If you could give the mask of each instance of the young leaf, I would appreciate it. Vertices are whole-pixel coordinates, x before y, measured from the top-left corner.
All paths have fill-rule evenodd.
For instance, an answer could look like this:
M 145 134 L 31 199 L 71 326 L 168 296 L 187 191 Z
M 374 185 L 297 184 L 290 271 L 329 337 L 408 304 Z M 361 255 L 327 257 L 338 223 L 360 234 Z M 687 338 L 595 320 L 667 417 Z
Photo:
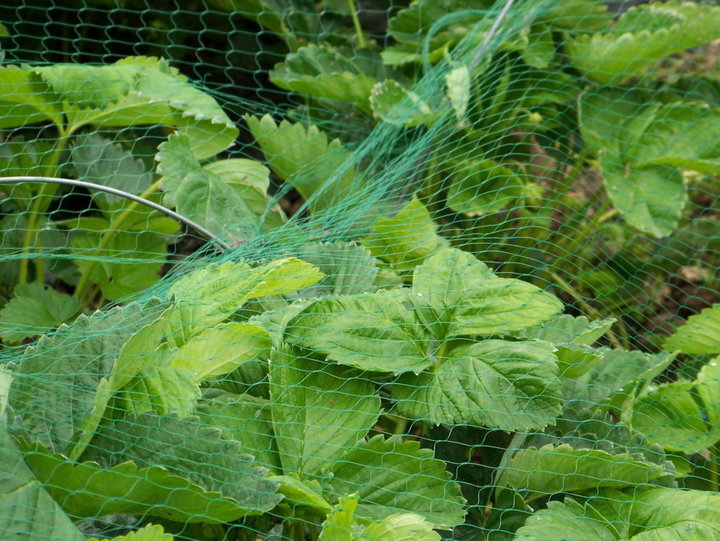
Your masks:
M 611 328 L 616 319 L 611 318 L 595 321 L 591 321 L 584 316 L 575 317 L 568 314 L 560 314 L 535 327 L 528 327 L 517 334 L 523 338 L 545 341 L 555 344 L 565 344 L 592 345 Z
M 289 342 L 327 354 L 328 360 L 366 370 L 399 373 L 411 371 L 419 372 L 432 364 L 426 355 L 426 342 L 423 330 L 416 322 L 411 312 L 405 308 L 396 294 L 378 293 L 370 295 L 347 296 L 324 299 L 312 303 L 287 325 L 286 334 Z
M 323 514 L 327 514 L 332 512 L 332 507 L 325 499 L 322 495 L 322 489 L 319 483 L 313 480 L 303 481 L 295 474 L 288 475 L 277 475 L 269 477 L 271 480 L 280 484 L 279 491 L 285 498 L 285 502 L 293 506 L 301 506 L 310 508 Z
M 358 504 L 358 499 L 356 494 L 341 497 L 323 523 L 323 528 L 317 541 L 354 541 L 355 537 L 353 534 L 354 514 Z
M 358 378 L 347 379 L 332 366 L 324 366 L 296 357 L 289 348 L 275 353 L 271 361 L 270 379 L 271 407 L 274 431 L 284 473 L 295 473 L 309 479 L 326 474 L 338 460 L 363 439 L 375 423 L 380 413 L 380 401 L 372 382 Z
M 277 493 L 277 484 L 265 478 L 266 469 L 254 465 L 253 456 L 241 454 L 241 446 L 237 441 L 223 439 L 221 430 L 205 426 L 196 418 L 179 419 L 175 417 L 147 414 L 135 418 L 117 419 L 99 430 L 83 458 L 96 461 L 105 468 L 112 468 L 131 460 L 141 468 L 148 468 L 161 463 L 167 472 L 181 477 L 207 491 L 218 492 L 223 496 L 235 500 L 237 506 L 244 509 L 243 515 L 267 511 L 276 505 L 281 498 Z
M 591 511 L 591 507 L 586 511 L 583 506 L 571 498 L 566 498 L 564 502 L 554 501 L 549 502 L 547 508 L 539 511 L 529 517 L 525 525 L 517 531 L 517 535 L 532 541 L 554 541 L 558 539 L 571 539 L 575 541 L 616 541 L 618 538 L 612 528 L 612 524 L 603 520 L 599 520 Z
M 498 278 L 491 274 L 486 267 L 471 255 L 456 249 L 447 249 L 433 255 L 414 271 L 412 291 L 419 317 L 433 329 L 434 336 L 443 337 L 500 334 L 519 330 L 525 327 L 538 324 L 562 310 L 562 303 L 554 296 L 529 283 L 513 279 Z
M 465 512 L 459 486 L 445 469 L 445 463 L 432 457 L 431 450 L 419 448 L 419 443 L 412 441 L 403 442 L 398 436 L 387 439 L 378 435 L 350 450 L 343 460 L 336 463 L 332 475 L 325 483 L 327 490 L 339 498 L 345 495 L 357 493 L 359 502 L 356 511 L 356 517 L 361 521 L 381 520 L 397 513 L 409 512 L 418 514 L 438 528 L 451 528 L 462 522 Z
M 664 348 L 669 351 L 677 350 L 689 354 L 720 354 L 720 304 L 716 304 L 711 307 L 704 309 L 701 313 L 689 317 L 687 322 L 681 326 L 665 341 Z
M 547 445 L 540 448 L 531 447 L 517 452 L 499 477 L 499 484 L 511 487 L 518 491 L 546 495 L 567 492 L 575 493 L 596 492 L 599 487 L 608 488 L 619 488 L 656 483 L 673 475 L 664 466 L 637 460 L 629 454 L 611 454 L 605 451 L 590 449 L 574 449 L 569 445 L 564 444 L 557 446 Z
M 109 375 L 123 345 L 145 322 L 139 304 L 130 304 L 120 308 L 116 308 L 104 313 L 97 312 L 91 316 L 80 316 L 71 327 L 62 328 L 55 334 L 43 337 L 35 344 L 27 348 L 13 373 L 14 377 L 9 394 L 9 404 L 22 419 L 22 434 L 31 441 L 39 441 L 51 449 L 63 452 L 72 445 L 87 417 L 97 411 L 96 394 L 101 392 L 104 402 L 110 397 L 97 389 L 100 381 Z M 53 397 L 52 403 L 48 403 L 48 397 Z
M 439 355 L 434 366 L 418 376 L 404 374 L 393 387 L 392 394 L 400 411 L 410 417 L 438 424 L 475 424 L 510 431 L 523 431 L 542 428 L 553 421 L 562 409 L 562 400 L 556 359 L 551 345 L 539 342 L 509 342 L 498 340 L 487 340 L 470 344 L 462 344 Z
M 441 541 L 440 535 L 433 531 L 433 524 L 427 521 L 420 515 L 413 513 L 402 513 L 391 515 L 381 520 L 373 522 L 367 525 L 359 538 L 363 540 L 372 540 L 379 541 L 383 540 L 402 541 Z
M 81 305 L 77 299 L 68 295 L 61 293 L 36 282 L 19 285 L 16 289 L 14 296 L 0 309 L 0 334 L 5 342 L 15 342 L 49 332 L 59 325 L 68 321 L 78 314 L 81 309 Z
M 693 2 L 670 2 L 632 7 L 621 17 L 610 31 L 591 35 L 579 35 L 566 43 L 565 50 L 574 66 L 590 78 L 598 82 L 608 84 L 621 84 L 629 78 L 644 71 L 647 67 L 667 56 L 720 38 L 720 7 L 701 6 Z
M 393 270 L 399 273 L 409 273 L 419 264 L 434 253 L 447 245 L 447 241 L 437 233 L 437 226 L 427 210 L 417 198 L 413 197 L 394 217 L 378 217 L 373 224 L 373 231 L 360 242 L 369 249 L 372 255 L 388 262 Z
M 445 75 L 445 79 L 447 90 L 447 95 L 454 110 L 458 123 L 464 120 L 470 100 L 472 80 L 469 67 L 466 65 L 462 65 L 453 69 Z
M 45 489 L 28 467 L 21 452 L 16 448 L 12 439 L 7 433 L 5 423 L 0 421 L 0 496 L 0 530 L 6 538 L 20 539 L 31 541 L 83 541 L 85 538 Z

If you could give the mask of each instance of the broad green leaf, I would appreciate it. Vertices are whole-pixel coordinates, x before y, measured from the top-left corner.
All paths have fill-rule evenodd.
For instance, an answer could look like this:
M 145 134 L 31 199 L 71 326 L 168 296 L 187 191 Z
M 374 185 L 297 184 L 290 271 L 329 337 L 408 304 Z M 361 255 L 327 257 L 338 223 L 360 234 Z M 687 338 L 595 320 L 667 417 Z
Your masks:
M 235 520 L 253 512 L 255 508 L 246 508 L 250 498 L 241 502 L 212 490 L 207 490 L 175 472 L 170 472 L 159 464 L 140 467 L 131 461 L 121 461 L 110 467 L 101 467 L 97 462 L 87 461 L 76 463 L 59 454 L 50 453 L 41 447 L 26 450 L 26 461 L 51 495 L 67 513 L 76 518 L 87 518 L 122 513 L 154 516 L 181 522 L 197 522 L 220 523 Z
M 97 312 L 91 316 L 80 316 L 71 327 L 63 327 L 55 334 L 42 337 L 38 342 L 25 350 L 17 367 L 13 371 L 13 381 L 10 388 L 9 403 L 15 413 L 22 418 L 22 435 L 32 441 L 39 441 L 50 448 L 61 452 L 67 449 L 76 438 L 87 417 L 97 411 L 96 397 L 101 380 L 109 375 L 123 345 L 145 322 L 138 304 L 131 304 L 103 313 Z
M 95 66 L 91 65 L 62 63 L 48 66 L 35 67 L 32 71 L 43 80 L 60 101 L 82 109 L 100 109 L 112 105 L 122 97 L 127 95 L 134 86 L 136 73 L 132 70 L 122 66 L 114 65 Z
M 665 342 L 664 347 L 667 351 L 679 350 L 684 353 L 691 354 L 720 354 L 720 304 L 716 304 L 711 307 L 704 309 L 701 313 L 689 317 L 686 323 L 678 328 Z
M 339 498 L 345 495 L 356 493 L 359 501 L 355 516 L 361 521 L 381 520 L 398 513 L 410 512 L 418 514 L 438 528 L 451 528 L 462 522 L 465 513 L 459 485 L 451 480 L 451 476 L 445 469 L 445 463 L 433 457 L 432 451 L 420 448 L 418 443 L 413 441 L 404 442 L 398 436 L 386 439 L 379 434 L 368 441 L 362 442 L 335 465 L 332 476 L 325 483 L 327 491 Z
M 268 114 L 259 119 L 248 115 L 244 117 L 252 134 L 263 153 L 270 168 L 281 178 L 293 186 L 316 211 L 336 203 L 349 194 L 357 174 L 354 166 L 351 152 L 343 147 L 338 139 L 331 140 L 314 125 L 306 127 L 298 123 L 291 123 L 284 120 L 278 125 Z
M 272 426 L 270 401 L 245 394 L 241 396 L 214 390 L 208 390 L 197 406 L 197 414 L 202 424 L 221 429 L 225 439 L 239 441 L 241 453 L 254 456 L 256 465 L 266 468 L 273 473 L 282 471 Z
M 578 378 L 597 366 L 598 362 L 602 359 L 602 352 L 581 344 L 566 344 L 558 347 L 555 353 L 558 360 L 560 378 Z
M 6 539 L 29 541 L 81 541 L 85 538 L 45 489 L 25 463 L 23 455 L 17 448 L 7 432 L 5 423 L 0 420 L 0 531 Z
M 120 536 L 112 538 L 116 541 L 173 541 L 173 536 L 164 532 L 163 528 L 159 525 L 148 524 L 140 529 Z M 88 541 L 101 541 L 99 538 L 89 538 Z
M 422 321 L 433 329 L 433 336 L 445 337 L 500 334 L 520 330 L 525 327 L 538 324 L 562 310 L 563 306 L 559 299 L 535 286 L 519 280 L 499 278 L 491 274 L 485 265 L 469 254 L 457 249 L 447 249 L 434 254 L 414 271 L 412 293 Z
M 200 162 L 193 157 L 189 138 L 183 134 L 177 133 L 170 136 L 167 141 L 160 146 L 156 158 L 159 163 L 157 171 L 163 175 L 163 187 L 170 193 L 166 195 L 166 203 L 174 205 L 178 213 L 198 223 L 213 233 L 224 238 L 232 243 L 237 243 L 253 239 L 259 233 L 259 217 L 254 213 L 238 191 L 223 181 L 220 176 L 201 167 Z
M 370 95 L 370 104 L 374 117 L 385 121 L 391 124 L 407 127 L 414 127 L 422 125 L 430 126 L 434 121 L 433 112 L 424 100 L 414 92 L 402 86 L 394 80 L 390 79 L 379 83 L 375 84 Z
M 433 531 L 433 524 L 427 521 L 420 515 L 413 513 L 401 513 L 388 516 L 381 520 L 373 522 L 367 525 L 360 536 L 355 539 L 381 541 L 441 541 L 440 535 Z
M 602 30 L 608 27 L 612 21 L 612 15 L 608 10 L 608 6 L 600 0 L 559 0 L 553 4 L 551 10 L 543 19 L 543 21 L 555 28 L 572 32 L 592 32 Z
M 523 338 L 546 341 L 555 344 L 565 344 L 592 345 L 610 329 L 615 320 L 614 318 L 608 318 L 601 320 L 591 321 L 583 315 L 575 317 L 568 314 L 559 314 L 535 327 L 530 327 L 520 331 L 519 335 Z
M 358 65 L 356 58 L 347 58 L 338 50 L 328 45 L 308 45 L 286 56 L 283 62 L 276 65 L 269 73 L 270 81 L 280 88 L 316 97 L 351 103 L 368 112 L 368 102 L 375 79 L 365 74 L 362 67 Z
M 23 67 L 12 65 L 0 66 L 0 128 L 8 128 L 19 127 L 40 122 L 50 121 L 57 125 L 62 125 L 61 105 L 56 97 L 42 82 L 39 76 Z
M 235 441 L 223 439 L 221 429 L 204 426 L 197 418 L 179 419 L 175 417 L 148 414 L 133 418 L 117 419 L 99 430 L 83 458 L 97 462 L 104 468 L 111 468 L 131 460 L 140 468 L 149 468 L 160 464 L 170 473 L 181 477 L 207 491 L 218 492 L 224 497 L 235 499 L 238 507 L 244 508 L 244 515 L 267 511 L 278 503 L 277 484 L 265 478 L 266 469 L 255 465 L 253 457 L 242 453 L 242 445 Z
M 720 38 L 720 7 L 701 6 L 693 2 L 671 2 L 631 7 L 608 32 L 589 35 L 579 35 L 565 43 L 565 50 L 572 64 L 592 80 L 607 84 L 621 84 L 634 75 L 642 73 L 646 68 L 667 56 Z
M 113 236 L 99 256 L 96 252 L 100 241 L 100 235 L 89 233 L 73 237 L 70 242 L 75 263 L 82 272 L 89 264 L 92 258 L 101 258 L 95 265 L 90 275 L 91 282 L 99 286 L 103 296 L 110 300 L 119 300 L 146 289 L 158 282 L 160 270 L 165 263 L 167 255 L 167 241 L 162 237 L 150 232 L 140 232 L 118 231 Z
M 210 264 L 177 280 L 170 289 L 169 294 L 175 301 L 175 307 L 169 317 L 179 346 L 196 334 L 221 323 L 242 307 L 249 299 L 292 292 L 313 285 L 324 276 L 314 266 L 294 258 L 285 258 L 254 268 L 245 263 L 228 261 L 220 264 Z
M 523 431 L 542 428 L 551 423 L 561 411 L 562 402 L 557 363 L 551 344 L 536 342 L 509 342 L 498 340 L 488 340 L 460 345 L 438 354 L 433 367 L 418 376 L 404 374 L 393 387 L 392 394 L 400 411 L 409 417 L 439 424 L 475 424 L 510 431 Z
M 238 323 L 229 323 L 216 326 L 193 338 L 172 354 L 171 364 L 193 374 L 200 381 L 210 378 L 225 375 L 233 370 L 243 363 L 254 360 L 261 356 L 268 357 L 271 344 L 268 334 L 263 330 L 253 325 Z
M 279 226 L 286 221 L 285 215 L 278 205 L 270 207 L 270 198 L 267 192 L 269 185 L 269 176 L 270 172 L 261 162 L 247 159 L 225 159 L 216 161 L 203 165 L 204 170 L 219 177 L 225 183 L 232 187 L 255 215 L 261 217 L 264 228 L 269 229 Z
M 329 365 L 325 366 L 294 356 L 293 351 L 288 348 L 275 353 L 271 361 L 270 380 L 271 409 L 276 441 L 284 474 L 294 473 L 309 479 L 327 474 L 334 464 L 363 439 L 375 423 L 380 413 L 380 400 L 371 381 L 355 378 L 349 379 L 336 367 Z
M 409 273 L 419 264 L 434 253 L 447 245 L 447 241 L 437 233 L 437 226 L 428 211 L 417 198 L 413 197 L 394 217 L 378 217 L 373 224 L 372 232 L 360 242 L 369 249 L 372 255 L 388 262 L 393 270 L 399 273 Z
M 338 503 L 334 506 L 324 522 L 318 541 L 354 541 L 355 537 L 353 534 L 354 514 L 358 504 L 358 499 L 356 494 L 340 497 Z
M 452 210 L 472 216 L 494 213 L 504 208 L 515 205 L 523 192 L 523 183 L 519 176 L 511 169 L 503 166 L 491 160 L 465 160 L 452 168 L 449 177 L 451 183 L 449 188 L 447 204 Z
M 300 480 L 299 476 L 294 474 L 290 475 L 280 475 L 270 476 L 269 479 L 280 484 L 278 491 L 285 497 L 284 501 L 294 507 L 299 506 L 308 507 L 325 514 L 331 513 L 333 508 L 325 499 L 322 495 L 322 491 L 321 487 L 317 481 L 310 481 L 304 482 Z
M 152 184 L 152 176 L 141 160 L 135 159 L 133 155 L 120 144 L 113 144 L 111 140 L 96 134 L 91 134 L 77 139 L 71 150 L 72 165 L 76 173 L 77 179 L 125 191 L 134 194 L 141 194 Z M 119 203 L 125 201 L 123 197 L 98 191 L 91 191 L 94 198 L 104 200 L 110 203 Z
M 583 505 L 570 498 L 560 501 L 549 502 L 547 509 L 537 511 L 517 533 L 519 538 L 543 541 L 554 541 L 559 538 L 586 541 L 613 541 L 617 539 L 629 539 L 633 541 L 663 541 L 716 539 L 720 524 L 716 507 L 720 501 L 720 495 L 711 492 L 670 488 L 657 488 L 639 489 L 635 488 L 625 492 L 609 489 L 600 490 L 598 494 Z
M 39 283 L 35 282 L 20 285 L 16 288 L 13 297 L 0 309 L 0 334 L 5 342 L 15 342 L 49 332 L 59 325 L 68 321 L 80 312 L 81 306 L 77 299 L 68 295 L 58 292 Z
M 594 493 L 600 488 L 616 488 L 631 487 L 660 481 L 664 478 L 673 475 L 664 466 L 638 460 L 629 454 L 613 454 L 595 449 L 574 449 L 569 445 L 563 444 L 557 446 L 547 445 L 540 448 L 531 447 L 517 451 L 501 474 L 498 482 L 502 485 L 512 487 L 517 491 L 546 495 L 566 492 L 577 493 Z
M 470 100 L 472 80 L 469 67 L 466 65 L 462 65 L 453 69 L 445 75 L 445 79 L 447 90 L 447 95 L 454 110 L 456 118 L 460 123 L 464 120 Z
M 0 368 L 0 422 L 4 422 L 6 409 L 8 402 L 9 391 L 12 380 L 12 373 L 6 367 L 2 366 Z
M 330 295 L 350 295 L 373 292 L 378 288 L 376 281 L 378 273 L 377 262 L 365 247 L 351 243 L 314 243 L 303 246 L 298 254 L 300 259 L 315 266 L 325 275 L 317 284 L 299 291 L 298 295 L 304 298 L 329 296 Z
M 699 452 L 710 447 L 720 439 L 720 358 L 715 358 L 702 368 L 695 382 L 677 381 L 656 387 L 652 387 L 635 401 L 631 420 L 633 428 L 644 433 L 650 441 L 660 444 L 664 449 L 691 454 Z
M 402 303 L 402 299 L 393 293 L 378 293 L 370 295 L 344 296 L 324 299 L 312 303 L 287 324 L 286 333 L 289 342 L 326 354 L 328 360 L 366 370 L 397 373 L 412 371 L 417 373 L 429 366 L 432 362 L 426 355 L 427 344 L 422 327 L 416 323 L 413 315 Z
M 650 381 L 666 368 L 673 361 L 674 356 L 666 353 L 656 354 L 649 354 L 638 351 L 600 349 L 595 350 L 602 355 L 602 359 L 591 368 L 575 379 L 564 379 L 563 384 L 563 395 L 569 400 L 592 407 L 602 403 L 616 393 L 627 393 L 632 391 L 635 380 Z
M 466 17 L 453 19 L 456 26 L 447 31 L 438 33 L 433 40 L 433 45 L 450 39 L 454 43 L 458 42 L 468 31 L 473 25 L 485 15 L 487 9 L 491 7 L 493 1 L 485 0 L 420 0 L 412 3 L 408 8 L 399 11 L 389 22 L 388 33 L 400 43 L 421 43 L 433 24 L 447 14 L 458 12 L 466 13 Z

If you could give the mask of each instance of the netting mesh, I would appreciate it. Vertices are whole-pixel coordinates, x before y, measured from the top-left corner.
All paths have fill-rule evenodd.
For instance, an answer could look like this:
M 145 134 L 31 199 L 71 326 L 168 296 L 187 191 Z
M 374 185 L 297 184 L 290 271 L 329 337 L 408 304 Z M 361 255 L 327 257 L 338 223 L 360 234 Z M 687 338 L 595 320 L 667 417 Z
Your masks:
M 16 540 L 260 540 L 319 541 L 390 540 L 720 540 L 720 281 L 720 8 L 716 2 L 560 0 L 193 0 L 178 3 L 141 0 L 25 0 L 0 4 L 0 233 L 0 538 Z

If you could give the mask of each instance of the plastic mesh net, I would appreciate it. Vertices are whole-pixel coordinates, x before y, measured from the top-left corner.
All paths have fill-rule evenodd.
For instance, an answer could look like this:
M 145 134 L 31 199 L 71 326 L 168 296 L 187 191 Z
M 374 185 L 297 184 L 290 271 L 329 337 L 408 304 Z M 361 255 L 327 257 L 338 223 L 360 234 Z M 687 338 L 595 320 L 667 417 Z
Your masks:
M 25 0 L 0 4 L 0 339 L 0 538 L 16 540 L 287 540 L 292 541 L 417 540 L 720 540 L 720 284 L 717 271 L 720 260 L 720 9 L 715 2 L 604 2 L 592 0 L 193 0 L 178 3 L 135 0 Z

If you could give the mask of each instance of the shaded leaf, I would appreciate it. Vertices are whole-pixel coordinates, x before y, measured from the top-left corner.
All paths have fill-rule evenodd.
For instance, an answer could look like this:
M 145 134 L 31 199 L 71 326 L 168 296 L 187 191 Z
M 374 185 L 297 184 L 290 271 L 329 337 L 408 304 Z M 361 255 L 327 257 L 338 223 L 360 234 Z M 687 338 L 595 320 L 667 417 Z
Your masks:
M 391 124 L 407 127 L 414 127 L 422 125 L 430 125 L 435 121 L 432 111 L 425 101 L 414 92 L 405 88 L 394 80 L 390 79 L 374 85 L 370 98 L 370 105 L 375 119 L 381 119 Z
M 124 535 L 112 538 L 116 541 L 173 541 L 173 536 L 164 532 L 163 528 L 158 525 L 148 524 L 142 528 Z M 98 538 L 91 538 L 87 541 L 100 541 Z
M 68 295 L 58 292 L 37 282 L 20 284 L 15 290 L 14 295 L 0 310 L 0 336 L 7 342 L 15 342 L 49 332 L 57 326 L 70 320 L 80 312 L 81 306 L 77 299 Z
M 467 160 L 452 168 L 447 203 L 452 210 L 472 216 L 492 213 L 516 204 L 523 192 L 523 182 L 514 171 L 491 160 Z
M 664 347 L 667 351 L 679 350 L 684 353 L 691 354 L 720 354 L 720 303 L 705 309 L 700 313 L 689 317 L 686 323 L 678 328 L 665 342 Z

